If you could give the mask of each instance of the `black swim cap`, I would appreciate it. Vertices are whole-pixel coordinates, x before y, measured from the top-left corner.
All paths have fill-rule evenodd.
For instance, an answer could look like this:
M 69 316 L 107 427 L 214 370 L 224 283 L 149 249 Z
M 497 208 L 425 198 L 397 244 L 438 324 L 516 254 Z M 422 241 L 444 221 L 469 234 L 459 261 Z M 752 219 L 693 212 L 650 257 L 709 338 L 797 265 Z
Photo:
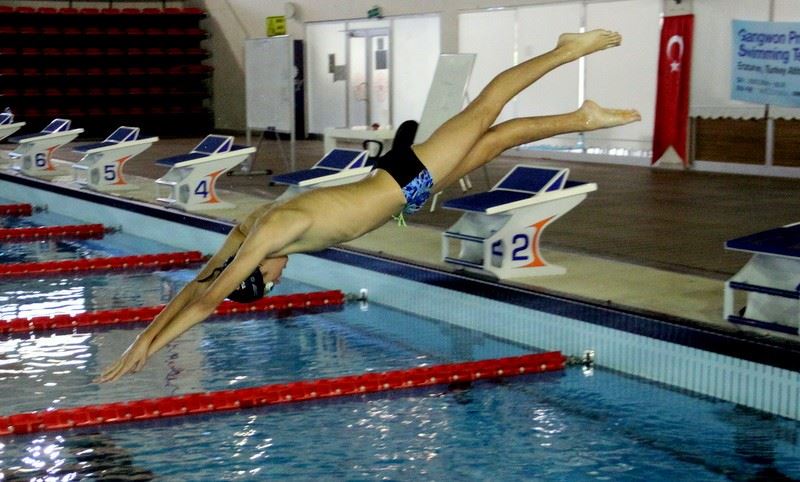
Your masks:
M 272 290 L 274 283 L 272 282 L 265 283 L 261 272 L 260 267 L 256 267 L 252 273 L 235 289 L 227 296 L 227 299 L 241 303 L 251 303 L 259 300 Z M 224 263 L 221 267 L 214 270 L 223 271 L 233 260 L 236 255 L 231 255 Z M 203 282 L 210 278 L 210 276 L 198 281 Z

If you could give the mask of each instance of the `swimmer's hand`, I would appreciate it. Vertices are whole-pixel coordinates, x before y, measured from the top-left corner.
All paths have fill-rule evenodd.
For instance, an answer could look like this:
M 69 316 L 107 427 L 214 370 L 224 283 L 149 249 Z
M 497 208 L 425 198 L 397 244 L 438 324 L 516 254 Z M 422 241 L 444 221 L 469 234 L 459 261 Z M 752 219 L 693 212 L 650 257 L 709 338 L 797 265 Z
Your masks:
M 102 383 L 114 381 L 127 374 L 137 372 L 146 364 L 148 357 L 148 353 L 153 339 L 142 332 L 116 362 L 111 365 L 98 377 L 93 381 L 96 383 Z

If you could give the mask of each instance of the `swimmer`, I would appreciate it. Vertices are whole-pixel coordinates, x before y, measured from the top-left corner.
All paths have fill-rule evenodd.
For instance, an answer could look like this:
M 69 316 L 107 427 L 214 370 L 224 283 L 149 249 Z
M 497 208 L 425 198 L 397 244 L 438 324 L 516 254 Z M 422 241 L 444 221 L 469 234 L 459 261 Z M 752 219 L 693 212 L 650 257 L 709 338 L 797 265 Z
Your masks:
M 359 237 L 379 227 L 401 212 L 409 214 L 419 210 L 431 194 L 439 191 L 513 147 L 560 134 L 588 131 L 622 125 L 641 120 L 638 111 L 604 108 L 588 100 L 577 110 L 566 114 L 515 119 L 493 125 L 505 104 L 527 87 L 554 68 L 595 52 L 618 46 L 622 37 L 614 31 L 594 30 L 586 33 L 560 35 L 555 49 L 499 73 L 464 110 L 444 123 L 423 143 L 411 146 L 397 146 L 377 161 L 375 170 L 363 180 L 349 184 L 309 191 L 281 203 L 258 207 L 240 224 L 233 229 L 222 246 L 192 282 L 188 283 L 120 357 L 97 378 L 97 382 L 108 382 L 141 369 L 149 357 L 194 325 L 206 319 L 225 298 L 246 302 L 260 298 L 279 280 L 289 254 L 321 250 Z

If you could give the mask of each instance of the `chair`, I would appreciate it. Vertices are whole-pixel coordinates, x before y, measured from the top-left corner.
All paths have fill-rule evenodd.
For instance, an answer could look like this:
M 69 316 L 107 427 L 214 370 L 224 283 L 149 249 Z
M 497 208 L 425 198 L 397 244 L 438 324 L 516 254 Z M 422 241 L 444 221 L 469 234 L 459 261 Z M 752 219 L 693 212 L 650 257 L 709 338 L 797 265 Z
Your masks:
M 517 165 L 489 191 L 446 201 L 442 207 L 464 212 L 461 218 L 442 235 L 442 256 L 444 261 L 471 271 L 495 276 L 501 279 L 540 275 L 562 274 L 567 271 L 562 267 L 548 264 L 540 253 L 539 243 L 543 230 L 551 223 L 583 201 L 589 193 L 597 189 L 597 184 L 567 181 L 569 170 L 565 168 L 551 168 Z
M 159 190 L 167 189 L 167 195 L 159 195 L 156 201 L 188 211 L 203 211 L 212 209 L 231 208 L 233 204 L 222 201 L 216 193 L 215 184 L 219 177 L 242 162 L 250 155 L 255 152 L 255 148 L 251 147 L 234 145 L 232 136 L 209 135 L 187 154 L 174 156 L 156 161 L 157 165 L 170 166 L 170 170 L 162 177 L 156 180 Z
M 767 330 L 773 333 L 780 333 L 796 336 L 800 327 L 800 222 L 782 227 L 757 233 L 727 241 L 725 245 L 726 249 L 752 253 L 752 257 L 740 271 L 726 282 L 724 294 L 724 316 L 726 320 L 744 326 Z M 740 310 L 735 312 L 736 295 L 737 291 L 746 293 L 746 305 Z
M 31 174 L 56 170 L 51 161 L 53 152 L 62 146 L 74 140 L 85 129 L 71 129 L 71 121 L 67 119 L 56 118 L 47 125 L 41 132 L 14 137 L 9 140 L 20 145 L 9 154 L 9 158 L 20 161 L 11 166 L 13 168 Z
M 84 154 L 83 158 L 72 166 L 75 181 L 88 188 L 99 191 L 114 191 L 133 188 L 125 179 L 123 173 L 123 167 L 132 158 L 149 148 L 159 139 L 155 137 L 143 139 L 138 139 L 140 128 L 121 126 L 114 131 L 102 142 L 77 146 L 72 151 Z
M 311 168 L 284 174 L 273 176 L 272 182 L 290 187 L 281 195 L 283 199 L 294 196 L 305 190 L 321 187 L 339 185 L 354 182 L 366 176 L 373 169 L 367 165 L 368 152 L 359 150 L 337 148 L 330 151 Z
M 14 117 L 13 113 L 9 112 L 0 113 L 0 140 L 2 140 L 13 134 L 26 124 L 24 122 L 14 122 Z

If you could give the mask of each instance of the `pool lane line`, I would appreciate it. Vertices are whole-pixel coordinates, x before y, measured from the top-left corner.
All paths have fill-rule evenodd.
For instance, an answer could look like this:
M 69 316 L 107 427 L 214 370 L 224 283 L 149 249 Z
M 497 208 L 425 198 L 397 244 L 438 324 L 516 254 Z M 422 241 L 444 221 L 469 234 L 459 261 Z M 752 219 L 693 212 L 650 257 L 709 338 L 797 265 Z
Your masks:
M 41 332 L 84 327 L 103 327 L 150 322 L 161 312 L 166 305 L 144 307 L 104 310 L 74 314 L 68 314 L 11 319 L 6 321 L 0 320 L 0 335 Z M 227 300 L 222 302 L 213 313 L 214 316 L 231 316 L 252 313 L 340 306 L 344 304 L 347 298 L 343 292 L 336 290 L 270 296 L 253 303 L 243 304 Z
M 48 226 L 5 228 L 0 228 L 0 242 L 28 242 L 59 238 L 75 238 L 82 239 L 91 238 L 98 239 L 103 238 L 107 232 L 113 232 L 115 229 L 107 228 L 101 224 L 85 224 L 81 225 L 70 225 Z
M 0 264 L 0 277 L 9 277 L 33 275 L 60 274 L 68 272 L 103 271 L 114 270 L 169 269 L 193 265 L 201 263 L 208 258 L 198 251 L 138 255 L 115 257 L 106 257 L 75 260 L 61 260 L 21 263 L 8 263 Z
M 513 357 L 420 367 L 375 373 L 265 385 L 253 387 L 122 402 L 22 413 L 0 417 L 0 436 L 27 434 L 45 431 L 78 428 L 219 412 L 282 404 L 439 385 L 460 384 L 561 370 L 565 367 L 566 359 L 559 351 Z
M 33 206 L 29 204 L 6 204 L 4 205 L 0 205 L 0 216 L 31 216 L 34 210 Z

